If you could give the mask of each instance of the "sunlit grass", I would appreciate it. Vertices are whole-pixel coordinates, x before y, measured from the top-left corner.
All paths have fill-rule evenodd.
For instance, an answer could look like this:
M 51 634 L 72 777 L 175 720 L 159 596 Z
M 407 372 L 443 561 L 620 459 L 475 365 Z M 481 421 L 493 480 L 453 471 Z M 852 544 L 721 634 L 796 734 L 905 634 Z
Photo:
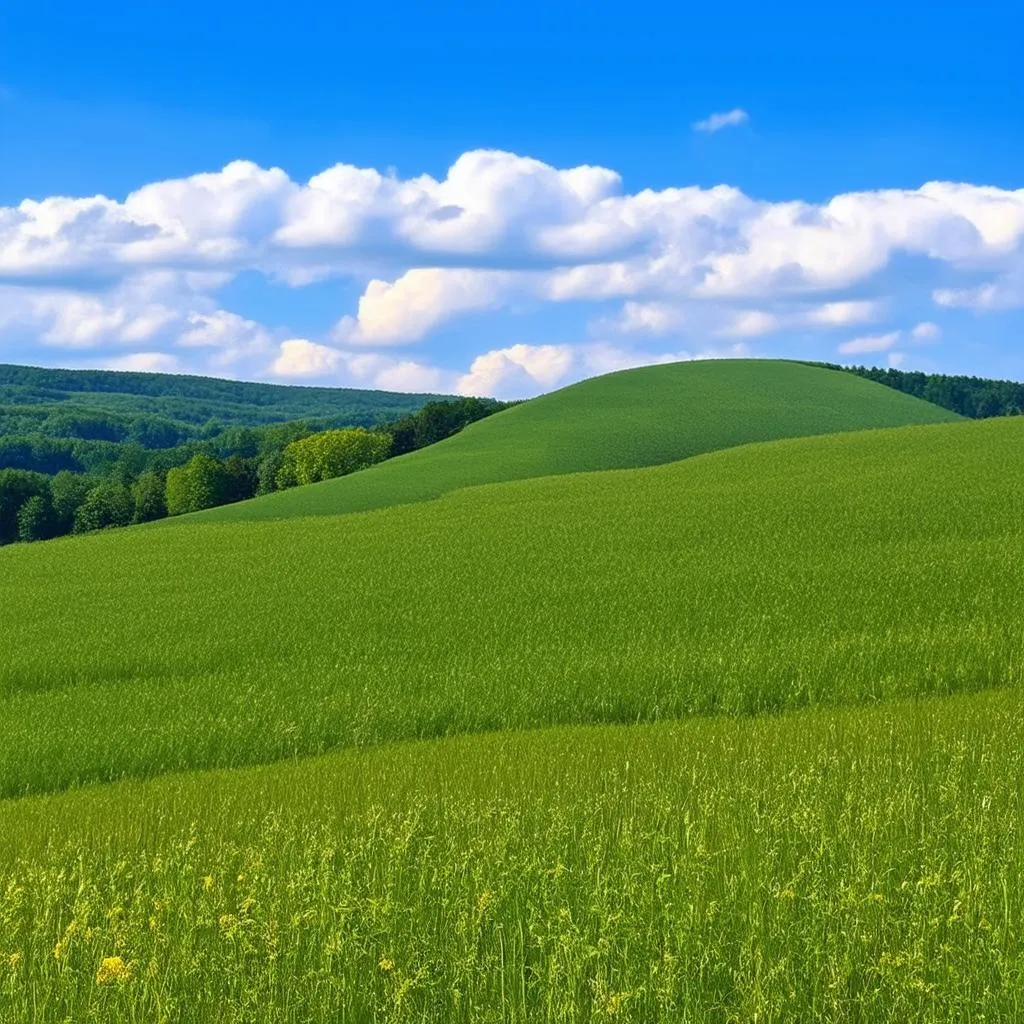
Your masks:
M 250 763 L 399 739 L 575 722 L 633 722 L 721 712 L 739 714 L 974 690 L 1019 682 L 1022 662 L 1024 527 L 1023 419 L 859 433 L 739 448 L 664 467 L 528 481 L 459 492 L 442 501 L 346 517 L 128 531 L 0 551 L 0 793 L 9 794 L 193 767 Z
M 1024 788 L 1024 718 L 1019 691 L 1005 691 L 860 709 L 820 709 L 781 716 L 479 736 L 334 754 L 325 759 L 238 771 L 175 776 L 0 804 L 0 1019 L 40 1021 L 302 1022 L 307 1021 L 927 1021 L 1016 1019 L 1024 1001 L 1021 800 Z

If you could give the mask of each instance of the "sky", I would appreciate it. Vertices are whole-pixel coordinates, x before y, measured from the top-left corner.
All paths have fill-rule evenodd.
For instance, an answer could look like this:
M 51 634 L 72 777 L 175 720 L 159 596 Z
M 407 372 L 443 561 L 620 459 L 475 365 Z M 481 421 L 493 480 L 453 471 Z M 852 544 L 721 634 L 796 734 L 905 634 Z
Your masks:
M 644 363 L 706 357 L 782 357 L 1024 379 L 1024 6 L 1018 1 L 822 4 L 394 3 L 339 5 L 223 1 L 38 3 L 0 5 L 0 362 L 181 372 L 259 380 L 523 398 L 590 375 Z

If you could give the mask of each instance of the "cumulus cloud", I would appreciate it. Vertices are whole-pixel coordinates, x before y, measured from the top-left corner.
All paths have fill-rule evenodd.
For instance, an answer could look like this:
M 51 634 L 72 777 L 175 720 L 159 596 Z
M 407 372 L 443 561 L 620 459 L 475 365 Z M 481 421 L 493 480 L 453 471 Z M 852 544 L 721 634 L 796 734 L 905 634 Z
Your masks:
M 899 341 L 901 337 L 901 331 L 895 331 L 884 334 L 864 336 L 852 339 L 839 345 L 838 352 L 844 355 L 852 355 L 885 352 L 893 348 Z
M 738 126 L 749 122 L 749 114 L 744 110 L 737 107 L 729 111 L 713 113 L 705 119 L 695 122 L 692 126 L 695 131 L 708 134 L 713 134 L 727 127 Z
M 958 289 L 954 288 L 938 289 L 933 294 L 934 301 L 940 306 L 969 309 L 980 313 L 1001 311 L 1024 307 L 1024 253 L 1021 253 L 1020 265 L 1012 268 L 992 281 L 972 287 Z
M 701 336 L 752 338 L 787 330 L 830 329 L 871 322 L 882 318 L 888 305 L 883 300 L 860 300 L 838 301 L 821 304 L 796 304 L 785 301 L 776 303 L 770 308 L 750 308 L 726 306 L 709 301 L 682 304 L 658 301 L 640 302 L 630 300 L 624 303 L 621 312 L 616 316 L 598 318 L 593 325 L 595 331 L 625 334 L 644 334 L 659 335 L 684 333 Z
M 440 323 L 462 312 L 491 309 L 502 303 L 510 275 L 501 272 L 461 269 L 425 268 L 410 270 L 392 283 L 377 279 L 372 280 L 359 300 L 357 316 L 344 316 L 335 327 L 334 335 L 337 340 L 352 344 L 381 345 L 403 344 L 418 341 Z
M 280 343 L 278 355 L 271 367 L 272 374 L 281 377 L 322 377 L 335 373 L 345 362 L 343 353 L 332 347 L 315 343 L 305 339 L 289 339 Z
M 272 376 L 285 379 L 311 379 L 333 384 L 369 387 L 397 391 L 439 393 L 452 390 L 454 375 L 411 360 L 396 360 L 384 355 L 362 352 L 349 351 L 333 346 L 296 338 L 282 341 L 270 369 Z
M 89 359 L 165 353 L 180 366 L 243 373 L 343 373 L 366 380 L 457 381 L 430 368 L 431 360 L 400 360 L 385 354 L 393 346 L 430 340 L 455 317 L 578 303 L 596 336 L 648 335 L 685 338 L 686 350 L 700 351 L 709 338 L 747 340 L 787 331 L 823 332 L 883 321 L 890 304 L 864 294 L 892 294 L 883 273 L 904 256 L 941 270 L 943 287 L 930 291 L 936 305 L 992 312 L 1024 305 L 1024 191 L 935 181 L 916 188 L 844 193 L 822 202 L 766 202 L 728 186 L 625 190 L 618 172 L 591 165 L 563 168 L 511 153 L 480 149 L 460 155 L 443 176 L 406 176 L 341 163 L 299 182 L 280 169 L 238 160 L 217 171 L 147 184 L 123 198 L 56 196 L 0 208 L 0 339 L 91 353 Z M 244 271 L 293 288 L 340 277 L 355 283 L 361 294 L 354 308 L 340 306 L 316 335 L 305 339 L 224 308 L 218 296 L 225 285 Z M 477 387 L 488 379 L 546 386 L 546 357 L 483 343 L 480 367 L 463 372 Z M 706 130 L 743 121 L 739 110 L 709 116 Z M 332 365 L 328 354 L 281 345 L 296 340 L 342 354 Z M 621 313 L 595 321 L 596 304 L 622 303 Z M 889 336 L 882 328 L 847 345 Z M 569 374 L 585 365 L 574 347 Z

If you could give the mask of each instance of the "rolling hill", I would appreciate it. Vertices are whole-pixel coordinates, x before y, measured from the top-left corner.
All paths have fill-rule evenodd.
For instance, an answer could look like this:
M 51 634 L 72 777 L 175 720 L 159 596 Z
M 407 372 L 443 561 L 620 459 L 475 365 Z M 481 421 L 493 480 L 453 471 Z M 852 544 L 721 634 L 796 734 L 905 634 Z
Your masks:
M 931 404 L 843 372 L 793 362 L 758 360 L 691 361 L 624 371 L 590 379 L 507 410 L 472 425 L 454 437 L 351 476 L 203 512 L 200 518 L 217 521 L 345 513 L 431 499 L 461 487 L 564 473 L 650 466 L 751 442 L 870 428 L 953 421 L 960 417 Z
M 289 509 L 263 515 L 268 500 L 180 520 L 175 529 L 135 528 L 0 549 L 0 1010 L 0 1021 L 160 1020 L 175 1024 L 301 1024 L 313 1020 L 415 1023 L 782 1020 L 881 1021 L 1011 1020 L 1021 1002 L 1024 733 L 1024 597 L 1017 568 L 1024 556 L 1024 418 L 965 422 L 853 376 L 789 364 L 695 364 L 614 375 L 496 415 L 455 438 L 376 469 L 279 496 Z M 759 434 L 846 430 L 750 443 Z M 343 507 L 394 504 L 356 515 L 327 513 Z

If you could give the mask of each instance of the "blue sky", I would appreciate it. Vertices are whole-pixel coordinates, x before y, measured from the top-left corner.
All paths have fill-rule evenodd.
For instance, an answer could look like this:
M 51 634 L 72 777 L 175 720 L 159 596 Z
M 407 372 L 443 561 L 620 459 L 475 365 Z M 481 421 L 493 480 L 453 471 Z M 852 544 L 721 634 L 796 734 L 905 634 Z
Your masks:
M 0 360 L 48 365 L 169 369 L 254 379 L 520 395 L 620 366 L 692 356 L 787 356 L 1024 378 L 1024 78 L 1020 3 L 687 6 L 650 4 L 362 5 L 201 3 L 73 5 L 46 1 L 0 12 Z

